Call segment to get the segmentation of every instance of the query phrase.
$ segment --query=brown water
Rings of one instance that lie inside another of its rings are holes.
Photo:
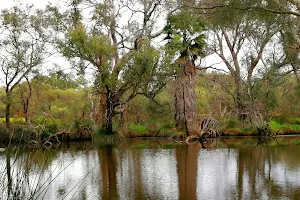
[[[172,140],[162,139],[133,139],[108,145],[87,143],[74,143],[66,145],[62,145],[55,149],[43,150],[29,150],[10,153],[0,154],[0,177],[3,194],[0,198],[7,199],[7,193],[18,195],[22,199],[28,199],[31,194],[32,199],[135,199],[260,199],[300,199],[300,138],[294,137],[287,137],[276,140],[240,139],[225,139],[211,140],[203,145],[199,143],[193,143],[189,146],[183,145],[175,145]],[[7,176],[12,176],[12,182],[7,187]],[[7,170],[6,164],[12,166]]]

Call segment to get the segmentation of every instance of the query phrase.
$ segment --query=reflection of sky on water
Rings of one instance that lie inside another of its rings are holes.
[[[89,151],[88,153],[80,152],[76,154],[64,153],[60,153],[56,159],[52,163],[45,172],[43,176],[44,177],[39,183],[46,183],[47,188],[46,195],[42,194],[38,199],[77,199],[75,198],[83,199],[87,199],[84,197],[88,197],[88,199],[94,199],[98,196],[99,186],[99,182],[101,181],[101,177],[99,175],[99,164],[98,160],[97,151]]]
[[[152,197],[156,196],[160,199],[178,199],[178,183],[176,165],[176,158],[174,150],[145,150],[142,155],[143,159],[141,164],[142,172],[142,179],[143,187],[147,196]]]
[[[278,185],[286,187],[292,186],[293,187],[299,186],[300,174],[300,169],[297,170],[289,169],[289,166],[284,163],[274,163],[276,164],[272,164],[271,171],[271,179],[275,181]]]
[[[141,196],[134,194],[136,192],[141,192],[144,197],[157,197],[157,199],[178,199],[178,184],[176,166],[176,159],[174,150],[164,150],[145,149],[141,150],[128,150],[123,153],[122,159],[120,164],[118,168],[117,176],[118,182],[118,190],[120,199],[133,199]],[[140,156],[140,164],[135,160],[136,156]],[[138,155],[136,151],[141,151]],[[140,189],[143,191],[136,191]]]
[[[232,198],[233,194],[236,193],[237,169],[237,154],[234,150],[222,149],[217,149],[215,150],[201,150],[198,155],[198,161],[197,184],[197,195],[198,199],[225,199]]]

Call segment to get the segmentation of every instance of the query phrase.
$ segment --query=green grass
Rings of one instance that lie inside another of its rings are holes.
[[[293,124],[300,125],[300,118],[298,117],[292,117],[294,118],[289,118],[288,121],[288,123]]]
[[[145,126],[140,124],[130,123],[128,126],[129,130],[132,131],[139,133],[143,133],[148,132],[148,128]]]
[[[293,134],[300,133],[300,124],[282,124],[275,121],[271,121],[270,126],[271,131],[272,133],[285,134]]]

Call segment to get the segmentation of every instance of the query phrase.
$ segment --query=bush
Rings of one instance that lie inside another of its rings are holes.
[[[9,141],[18,143],[19,142],[30,141],[28,140],[36,139],[36,135],[35,132],[34,132],[27,127],[23,125],[18,125],[12,124],[10,129],[8,129],[5,125],[0,123],[0,142],[3,143],[9,142]]]
[[[134,132],[143,133],[148,132],[148,130],[146,126],[139,124],[134,123],[130,123],[128,126],[129,130]]]
[[[283,134],[293,134],[300,133],[300,125],[296,124],[282,124],[275,121],[271,121],[270,125],[270,129],[272,133]]]
[[[228,119],[225,119],[226,128],[231,129],[231,128],[235,128],[237,125],[237,121],[235,119],[231,118],[226,118]]]
[[[288,121],[288,123],[293,124],[300,125],[300,118],[298,117],[292,117],[294,118],[289,118]]]
[[[277,114],[273,116],[273,120],[279,123],[283,123],[287,121],[287,117],[281,114]]]
[[[55,134],[57,131],[57,124],[53,122],[49,122],[51,123],[46,124],[41,136],[42,138],[50,136],[51,134]]]
[[[13,123],[17,123],[24,124],[26,122],[25,119],[26,118],[10,118],[10,122]],[[0,122],[5,123],[6,121],[6,119],[4,118],[0,118]]]

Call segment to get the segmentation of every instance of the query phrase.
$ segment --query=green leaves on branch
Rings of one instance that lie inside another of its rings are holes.
[[[188,57],[192,60],[196,60],[198,56],[203,56],[204,52],[203,50],[205,46],[205,37],[203,33],[202,33],[205,28],[205,24],[197,15],[187,11],[183,10],[172,15],[168,17],[167,24],[164,29],[164,31],[167,35],[166,40],[168,40],[166,47],[168,53],[174,56],[180,52],[180,57]]]
[[[111,23],[113,19],[113,16],[111,16],[112,11],[114,6],[110,5],[98,3],[93,13],[92,19],[95,20],[97,25],[102,26],[100,25],[110,26]]]
[[[75,28],[70,28],[65,36],[65,41],[59,41],[59,47],[62,51],[63,55],[69,58],[79,58],[89,62],[96,66],[101,73],[107,71],[110,63],[110,60],[115,53],[116,49],[115,48],[107,37],[99,34],[95,35],[92,34],[88,35],[83,25],[79,25]]]
[[[149,45],[151,44],[143,44],[141,48],[133,52],[125,67],[124,72],[124,80],[128,81],[132,86],[141,88],[144,92],[146,92],[150,84],[154,84],[154,82],[158,80],[156,80],[156,76],[160,73],[158,67],[159,69],[160,52],[154,48]]]

